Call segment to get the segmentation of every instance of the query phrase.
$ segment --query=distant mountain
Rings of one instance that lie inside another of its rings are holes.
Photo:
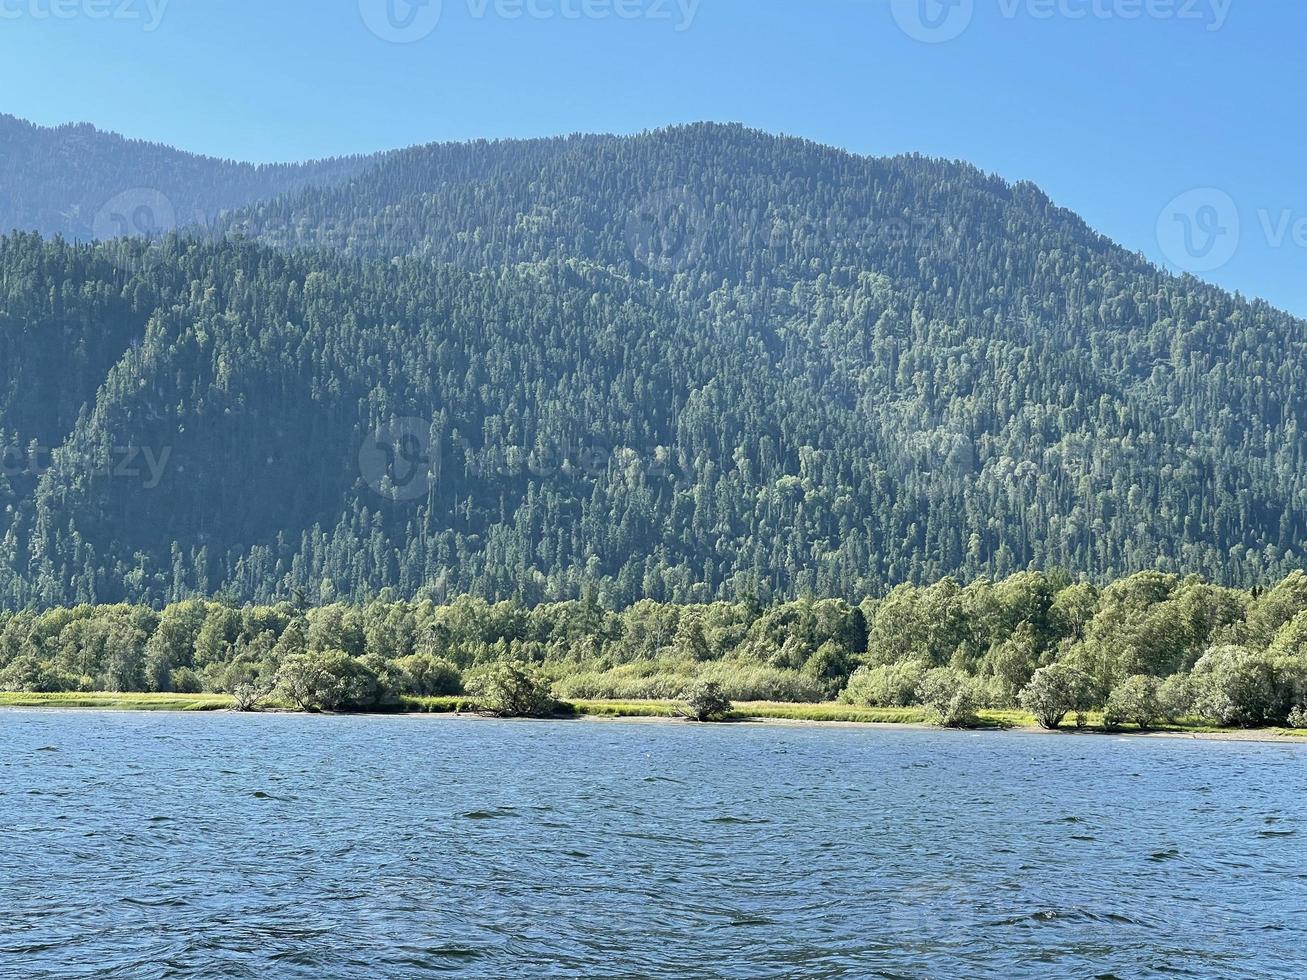
[[[0,113],[0,232],[29,231],[83,241],[133,235],[155,235],[185,226],[209,226],[224,211],[315,185],[340,182],[375,164],[383,155],[351,157],[289,165],[254,165],[191,154],[153,143],[127,139],[83,123],[46,128]]]
[[[1176,279],[1102,237],[1029,184],[1010,184],[964,164],[914,157],[873,159],[737,127],[699,124],[646,134],[425,146],[392,154],[354,176],[254,203],[225,216],[201,237],[74,247],[19,235],[0,245],[0,444],[21,449],[0,474],[0,599],[9,604],[142,598],[157,601],[218,589],[266,600],[301,590],[317,602],[390,588],[401,594],[570,597],[591,586],[614,602],[801,593],[860,596],[902,581],[1005,574],[1032,564],[1105,579],[1152,566],[1251,585],[1301,567],[1307,521],[1307,322],[1189,279]],[[58,446],[39,467],[24,446]]]

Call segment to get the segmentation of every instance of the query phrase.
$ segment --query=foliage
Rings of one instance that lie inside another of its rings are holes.
[[[918,660],[909,660],[898,663],[887,664],[872,668],[860,667],[851,676],[847,685],[840,695],[839,700],[845,703],[870,707],[907,707],[918,703],[918,692],[926,675],[926,669]]]
[[[1088,675],[1069,664],[1055,663],[1036,671],[1029,684],[1020,694],[1020,704],[1034,715],[1041,727],[1050,730],[1056,730],[1068,714],[1074,711],[1080,713],[1092,707],[1092,681]]]
[[[450,661],[424,653],[420,653],[398,658],[394,663],[399,675],[399,688],[401,693],[416,696],[445,696],[462,694],[464,690],[461,672]]]
[[[277,673],[277,689],[304,711],[346,711],[376,709],[393,703],[394,692],[389,683],[389,678],[379,672],[376,665],[354,657],[342,651],[309,651],[288,656]]]
[[[424,146],[366,161],[259,170],[112,140],[87,129],[43,130],[0,120],[3,226],[65,233],[0,237],[0,446],[8,453],[0,491],[0,605],[13,609],[127,601],[155,607],[222,592],[237,604],[272,604],[293,590],[320,608],[382,595],[443,603],[461,595],[538,604],[600,596],[604,605],[884,596],[861,651],[841,637],[796,636],[764,662],[795,671],[829,639],[873,667],[907,658],[975,673],[981,659],[995,695],[1009,699],[1070,640],[1100,699],[1127,676],[1188,671],[1213,630],[1245,618],[1216,587],[1188,589],[1182,571],[1246,589],[1300,568],[1307,528],[1307,322],[1189,278],[1175,278],[1100,237],[1030,184],[1011,184],[960,163],[913,157],[874,159],[733,126],[691,125],[640,135]],[[190,218],[230,210],[208,233],[88,245],[85,223],[117,188],[142,186],[144,176]],[[161,688],[173,666],[202,671],[234,641],[228,624],[213,622],[195,644],[183,615],[157,650],[111,662],[96,685]],[[1057,596],[1052,579],[972,592],[969,584],[1034,567],[1062,567],[1099,585],[1150,571],[1100,602],[1090,589]],[[672,194],[671,223],[692,228],[681,254],[651,256],[631,237],[632,217]],[[389,659],[410,644],[412,621],[344,622],[330,647],[358,657],[361,644]],[[1253,598],[1247,636],[1219,640],[1265,647],[1303,597],[1294,583]],[[720,656],[722,634],[671,621],[651,631],[685,659]],[[86,645],[135,655],[138,624],[124,620]],[[195,648],[194,664],[172,660],[181,643]],[[817,681],[838,682],[830,659]]]
[[[977,722],[978,698],[975,681],[955,668],[945,667],[931,670],[924,675],[917,694],[919,702],[927,708],[933,721],[940,726],[950,728],[962,728],[974,726]]]
[[[1198,715],[1213,724],[1226,726],[1255,727],[1275,720],[1277,696],[1274,669],[1269,659],[1240,646],[1228,645],[1209,650],[1196,664],[1193,674],[1196,695],[1193,709]]]
[[[539,718],[551,716],[557,710],[557,703],[552,695],[550,680],[537,667],[518,661],[494,664],[476,678],[471,688],[482,710],[501,718]]]
[[[725,694],[718,683],[710,681],[700,681],[691,687],[684,696],[689,717],[698,722],[712,722],[725,720],[732,710],[732,702]]]
[[[1124,723],[1134,724],[1141,729],[1151,728],[1157,719],[1165,714],[1162,701],[1159,696],[1160,684],[1157,678],[1146,675],[1134,675],[1114,688],[1107,702],[1104,721],[1110,728]]]

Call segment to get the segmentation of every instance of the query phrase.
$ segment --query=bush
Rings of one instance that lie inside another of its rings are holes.
[[[199,677],[192,669],[185,667],[180,667],[172,670],[169,675],[169,687],[172,692],[183,694],[197,694],[202,692],[203,686]]]
[[[385,706],[394,695],[386,676],[377,670],[377,664],[357,659],[341,651],[307,651],[285,657],[277,676],[277,689],[304,711],[337,711],[366,710]]]
[[[1088,710],[1092,683],[1088,675],[1078,669],[1062,663],[1055,663],[1036,671],[1027,687],[1021,692],[1020,701],[1023,707],[1034,715],[1039,725],[1048,730],[1056,730],[1070,711],[1083,712]]]
[[[523,662],[502,662],[493,665],[474,681],[471,692],[478,700],[481,710],[501,718],[533,718],[548,717],[556,713],[557,704],[552,695],[550,680],[537,668]]]
[[[978,722],[977,713],[978,699],[975,681],[958,670],[946,667],[932,670],[926,673],[917,692],[918,699],[929,711],[936,724],[949,728],[962,728],[974,726]]]
[[[1172,723],[1191,715],[1195,698],[1193,679],[1189,674],[1175,674],[1159,684],[1158,693],[1159,710],[1161,717]]]
[[[1136,724],[1140,729],[1149,729],[1156,720],[1164,714],[1159,697],[1159,683],[1156,678],[1145,675],[1134,675],[1115,687],[1109,697],[1105,713],[1105,723],[1111,728],[1124,723]]]
[[[906,707],[917,703],[917,693],[926,675],[925,667],[919,661],[906,661],[899,663],[874,667],[862,667],[854,672],[838,700],[845,703],[870,707]]]
[[[1287,723],[1288,727],[1298,730],[1302,730],[1307,729],[1307,709],[1302,706],[1295,706],[1290,712],[1287,719]]]
[[[732,703],[725,695],[720,685],[711,681],[699,681],[685,695],[688,713],[693,720],[700,722],[723,721],[732,711]]]
[[[1230,645],[1213,649],[1205,654],[1193,668],[1193,681],[1196,696],[1193,710],[1211,724],[1232,727],[1258,727],[1276,719],[1277,692],[1273,667],[1267,659],[1239,646]]]
[[[50,663],[42,661],[32,654],[23,654],[14,659],[0,674],[0,690],[27,693],[50,693],[77,689],[78,685],[77,679],[58,670]]]
[[[416,696],[450,696],[464,693],[463,677],[457,667],[449,661],[429,654],[417,654],[395,660],[394,665],[398,673],[397,681],[400,693]]]

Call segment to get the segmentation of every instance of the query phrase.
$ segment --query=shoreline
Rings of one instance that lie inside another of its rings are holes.
[[[917,709],[873,709],[833,704],[759,703],[737,705],[734,716],[714,727],[753,726],[859,729],[881,728],[930,732],[955,731],[975,734],[1000,733],[1064,737],[1090,736],[1129,739],[1165,739],[1307,745],[1307,732],[1278,728],[1250,729],[1222,729],[1203,726],[1170,726],[1158,729],[1104,729],[1100,724],[1079,728],[1070,725],[1051,732],[1032,723],[1029,717],[1013,711],[982,711],[980,727],[947,730],[930,724]],[[171,695],[90,693],[80,694],[20,694],[0,692],[0,712],[103,711],[128,712],[211,712],[237,714],[226,695]],[[582,701],[569,704],[571,711],[546,720],[691,725],[675,713],[676,705],[670,702],[626,702]],[[437,720],[497,720],[482,714],[464,697],[409,699],[398,711],[338,713],[331,717],[410,717]],[[287,715],[303,713],[271,706],[256,714]]]

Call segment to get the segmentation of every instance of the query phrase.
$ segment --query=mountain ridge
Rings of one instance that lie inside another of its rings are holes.
[[[874,158],[716,123],[639,134],[429,145],[396,152],[363,173],[234,209],[199,234],[76,246],[26,235],[0,239],[0,445],[47,442],[56,465],[7,473],[0,489],[1,601],[11,604],[130,599],[160,602],[217,590],[265,601],[297,590],[318,601],[378,593],[560,599],[594,588],[616,601],[819,594],[857,598],[904,581],[1002,575],[1036,565],[1103,580],[1146,568],[1202,574],[1248,586],[1298,568],[1307,527],[1307,322],[1191,279],[1175,278],[1105,238],[1033,186],[921,156]],[[419,449],[418,493],[395,483],[408,445]],[[134,450],[136,478],[115,477],[101,458]]]

